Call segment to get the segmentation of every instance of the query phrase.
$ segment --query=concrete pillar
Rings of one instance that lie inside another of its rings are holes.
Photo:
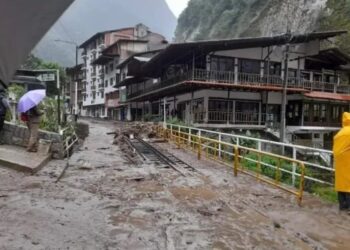
[[[236,110],[236,102],[234,99],[233,104],[233,111],[232,109],[233,113],[232,124],[235,124],[236,122],[236,114],[235,116]]]
[[[259,63],[261,64],[260,67],[260,77],[263,78],[264,76],[265,63],[266,62],[262,61]]]
[[[259,102],[259,108],[258,121],[258,125],[262,125],[262,104],[263,103]]]
[[[127,109],[127,115],[126,120],[128,121],[132,121],[132,117],[131,110],[132,109],[131,104],[128,104]]]
[[[239,80],[238,74],[239,68],[239,63],[238,58],[235,58],[234,61],[234,83],[237,84]]]
[[[204,96],[204,102],[203,106],[204,104],[205,115],[204,119],[204,123],[208,123],[209,115],[209,98],[208,96]]]

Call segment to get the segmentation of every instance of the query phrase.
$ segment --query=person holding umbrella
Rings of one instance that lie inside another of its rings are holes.
[[[46,95],[46,91],[42,89],[38,90],[33,90],[28,92],[20,98],[18,105],[18,111],[25,114],[24,117],[26,117],[26,121],[30,134],[29,143],[28,141],[27,150],[29,152],[37,152],[38,148],[38,133],[40,122],[40,118],[42,114],[38,109],[37,105],[44,99]]]

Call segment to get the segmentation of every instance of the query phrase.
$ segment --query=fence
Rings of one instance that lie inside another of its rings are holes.
[[[188,141],[194,136],[198,136],[201,138],[206,138],[217,141],[217,146],[209,145],[202,145],[202,148],[206,150],[216,150],[219,160],[225,155],[227,155],[227,149],[223,148],[224,143],[226,143],[237,146],[241,151],[240,159],[243,159],[246,165],[252,164],[256,164],[258,156],[254,150],[268,154],[278,155],[303,163],[305,167],[305,171],[304,175],[305,181],[305,188],[309,189],[315,184],[319,185],[334,186],[334,180],[333,155],[332,151],[326,150],[291,144],[282,143],[278,142],[251,137],[208,130],[171,124],[167,124],[167,129],[171,135],[172,134],[177,131],[177,133],[187,133]],[[282,172],[291,178],[286,182],[292,186],[296,186],[301,176],[300,170],[299,172],[294,161],[294,164],[287,166]],[[260,164],[267,171],[270,169],[274,169],[274,164],[271,164],[271,159],[266,156]]]
[[[239,171],[252,176],[262,181],[266,182],[286,191],[297,196],[299,205],[301,204],[304,190],[304,183],[305,167],[303,162],[290,158],[256,149],[211,138],[203,135],[203,130],[168,124],[166,129],[159,127],[159,134],[164,137],[172,140],[180,147],[188,147],[197,153],[199,160],[204,153],[207,158],[212,159],[233,167],[233,168],[236,177]],[[295,173],[298,173],[298,179],[293,186],[286,186],[283,181],[283,176],[292,174],[291,169],[295,169]],[[271,170],[269,175],[266,176],[264,172],[264,168],[268,168]],[[263,160],[267,157],[274,160],[274,162],[267,163]],[[250,156],[255,155],[255,160],[247,156],[248,151]],[[249,162],[251,164],[245,164]]]

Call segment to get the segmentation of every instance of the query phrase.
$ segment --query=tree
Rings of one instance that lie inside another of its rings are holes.
[[[35,70],[46,69],[58,69],[60,73],[60,81],[62,87],[65,83],[66,83],[67,79],[66,73],[64,68],[59,65],[59,64],[51,62],[47,62],[37,57],[32,54],[30,54],[23,65],[20,67],[23,69]],[[54,96],[58,94],[58,91],[56,87],[56,83],[47,83],[47,95],[50,96]]]

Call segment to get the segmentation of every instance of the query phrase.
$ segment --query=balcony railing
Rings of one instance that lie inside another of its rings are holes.
[[[265,125],[267,115],[264,113],[249,112],[215,111],[211,111],[209,110],[207,116],[208,114],[207,122],[206,119],[206,112],[204,111],[198,112],[194,112],[193,117],[193,121],[196,123],[228,123],[232,124],[251,125]]]
[[[104,89],[104,84],[102,83],[103,84],[99,84],[98,87],[100,89]]]
[[[151,91],[185,81],[196,81],[218,83],[225,83],[235,85],[240,85],[252,87],[277,87],[282,88],[284,84],[284,81],[281,76],[267,75],[261,76],[260,74],[246,73],[239,72],[236,77],[233,71],[211,71],[200,69],[193,70],[181,73],[169,79],[163,80],[160,83],[154,84],[148,88],[133,93],[128,95],[128,98],[132,98]],[[301,78],[293,77],[289,77],[288,80],[287,88],[299,89],[304,90],[346,94],[350,94],[350,85],[337,85],[337,83],[333,83],[317,81],[312,81]]]
[[[96,86],[94,85],[92,85],[91,88],[92,91],[96,91]]]

